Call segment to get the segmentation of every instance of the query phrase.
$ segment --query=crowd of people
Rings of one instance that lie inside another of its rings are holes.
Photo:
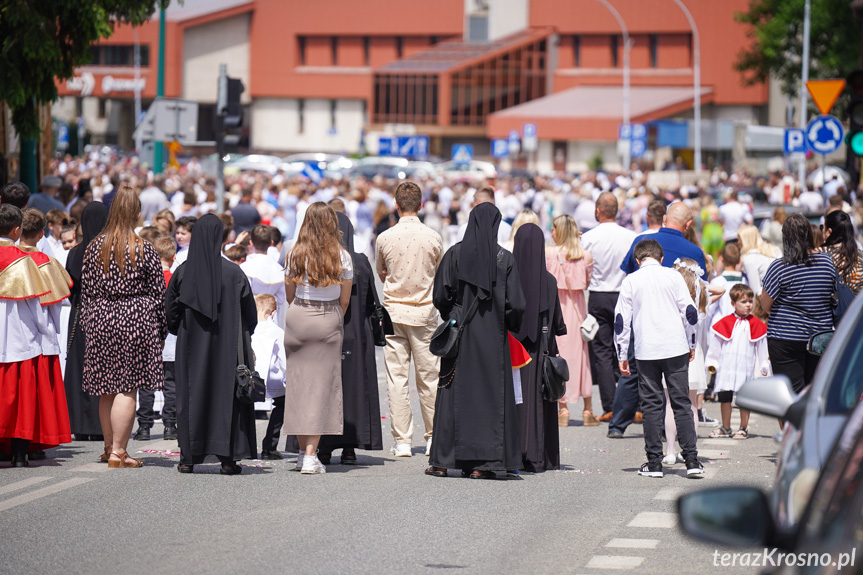
[[[409,384],[412,361],[423,424],[427,474],[443,478],[451,469],[478,479],[560,469],[559,428],[573,424],[570,408],[582,404],[582,426],[608,425],[607,438],[619,439],[634,422],[643,422],[647,460],[638,473],[661,478],[663,465],[685,464],[688,476],[704,473],[697,454],[698,427],[711,427],[709,437],[748,438],[748,414],[741,413],[741,427],[731,430],[732,396],[746,380],[774,373],[787,375],[798,393],[811,381],[818,358],[805,350],[809,336],[832,327],[837,284],[857,293],[863,283],[863,258],[855,236],[860,220],[853,196],[838,186],[829,194],[822,226],[781,206],[757,229],[749,197],[729,188],[720,207],[706,188],[648,189],[646,174],[502,178],[491,187],[433,179],[393,182],[380,179],[313,180],[247,172],[229,176],[225,212],[219,215],[211,180],[196,161],[155,177],[133,159],[106,161],[97,157],[58,159],[36,194],[17,182],[0,190],[0,332],[0,449],[17,467],[72,439],[104,442],[103,460],[113,469],[143,466],[126,452],[130,437],[147,441],[157,416],[164,422],[164,438],[179,441],[181,473],[190,473],[210,455],[219,458],[222,475],[239,474],[243,458],[284,459],[279,437],[288,436],[284,451],[298,453],[296,469],[310,475],[325,473],[338,449],[341,465],[357,465],[357,450],[383,450],[375,345],[383,347],[393,456],[411,458],[414,433]],[[744,184],[761,187],[769,199],[810,202],[778,175],[759,183],[716,171],[705,185]],[[567,361],[569,377],[562,397],[548,399],[546,361],[558,355]],[[244,366],[252,366],[264,383],[266,403],[250,401],[237,390]],[[457,354],[434,355],[430,343],[442,322],[458,326]],[[264,406],[271,414],[260,444],[254,423]],[[705,399],[721,403],[721,422],[706,416]],[[160,414],[155,413],[156,390],[164,394]]]

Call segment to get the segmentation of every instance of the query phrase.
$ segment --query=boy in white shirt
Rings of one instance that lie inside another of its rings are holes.
[[[629,375],[628,349],[632,330],[635,334],[634,345],[639,377],[639,393],[641,400],[646,451],[648,462],[642,465],[638,474],[649,477],[663,477],[662,462],[663,453],[661,437],[665,408],[665,394],[661,383],[665,379],[678,433],[678,440],[687,470],[687,476],[703,475],[703,467],[697,459],[696,434],[689,395],[688,373],[689,363],[694,358],[698,313],[683,277],[673,269],[662,267],[661,262],[664,256],[663,248],[656,240],[644,239],[635,246],[633,254],[639,269],[624,279],[615,311],[615,341],[621,374]]]
[[[251,338],[252,349],[255,357],[255,370],[266,382],[266,398],[274,401],[267,430],[262,442],[261,458],[265,460],[278,460],[284,458],[278,450],[279,438],[284,419],[285,403],[285,376],[286,360],[284,344],[285,331],[275,323],[277,312],[276,298],[270,294],[258,294],[255,298],[258,316],[258,323]]]

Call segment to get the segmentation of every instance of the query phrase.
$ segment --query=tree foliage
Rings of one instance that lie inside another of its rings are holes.
[[[111,36],[116,22],[139,25],[146,21],[161,7],[167,7],[169,0],[0,0],[0,101],[5,101],[12,109],[12,122],[19,134],[35,138],[39,132],[37,106],[54,101],[57,97],[56,80],[64,80],[73,76],[75,67],[87,64],[90,59],[89,47],[94,41]]]
[[[749,12],[735,14],[737,21],[748,25],[748,36],[754,41],[749,47],[741,50],[735,63],[735,69],[743,74],[744,83],[749,85],[766,81],[772,76],[779,79],[783,93],[791,97],[799,92],[802,70],[803,25],[805,0],[750,0]],[[860,67],[861,25],[853,16],[849,0],[811,0],[810,53],[809,79],[846,78],[850,72]]]

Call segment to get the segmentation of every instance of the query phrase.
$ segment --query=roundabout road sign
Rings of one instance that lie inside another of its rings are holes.
[[[828,115],[819,115],[809,122],[806,128],[806,138],[809,149],[821,154],[828,154],[833,152],[841,145],[844,133],[841,123],[836,117]]]

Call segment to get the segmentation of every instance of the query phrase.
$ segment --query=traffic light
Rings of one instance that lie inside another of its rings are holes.
[[[846,167],[852,181],[852,185],[855,189],[860,182],[861,168],[861,158],[863,158],[863,70],[857,69],[849,75],[846,82],[850,89],[850,102],[847,109],[847,114],[849,127],[846,142]]]
[[[236,146],[240,140],[240,130],[242,126],[244,117],[241,101],[241,95],[244,91],[244,86],[241,80],[228,77],[225,73],[221,73],[219,79],[216,115],[217,129],[217,135],[225,145]]]

